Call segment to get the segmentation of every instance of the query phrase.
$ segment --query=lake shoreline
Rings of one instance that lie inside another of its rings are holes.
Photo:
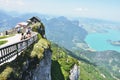
[[[120,46],[120,40],[118,41],[109,41],[110,44],[114,46]]]
[[[91,48],[96,50],[97,51],[103,51],[112,50],[120,52],[120,46],[119,48],[120,44],[120,36],[117,34],[120,34],[120,31],[112,30],[108,30],[108,32],[106,33],[92,33],[87,35],[85,39],[85,41],[90,47]]]

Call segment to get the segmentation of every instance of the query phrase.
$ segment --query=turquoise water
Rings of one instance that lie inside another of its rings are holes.
[[[120,52],[120,46],[115,46],[111,45],[108,41],[109,40],[115,41],[120,40],[120,31],[113,30],[109,30],[108,33],[96,33],[88,34],[88,35],[85,40],[90,47],[98,51],[110,50],[114,50]]]

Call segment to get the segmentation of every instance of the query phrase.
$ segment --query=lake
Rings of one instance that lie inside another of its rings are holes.
[[[114,46],[112,45],[108,42],[109,40],[116,41],[120,40],[120,31],[114,30],[110,30],[106,33],[94,33],[88,34],[85,40],[90,47],[98,51],[110,50],[114,50],[120,52],[120,46]]]

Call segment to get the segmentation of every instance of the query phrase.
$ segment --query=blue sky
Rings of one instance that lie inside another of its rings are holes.
[[[120,23],[120,0],[0,0],[0,9],[6,10],[9,11],[15,11],[23,13],[30,12],[35,12],[44,14],[55,15],[61,16],[74,17],[83,17],[98,18],[110,20],[115,21],[119,21]]]

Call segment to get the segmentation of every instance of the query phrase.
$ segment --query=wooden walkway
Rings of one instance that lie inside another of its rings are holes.
[[[3,65],[5,63],[10,62],[15,59],[18,55],[21,55],[19,54],[32,44],[36,42],[37,40],[37,33],[34,32],[30,38],[26,39],[21,41],[19,40],[16,42],[14,38],[10,40],[14,41],[13,42],[12,44],[11,42],[8,44],[6,44],[2,46],[0,46],[0,65]]]

